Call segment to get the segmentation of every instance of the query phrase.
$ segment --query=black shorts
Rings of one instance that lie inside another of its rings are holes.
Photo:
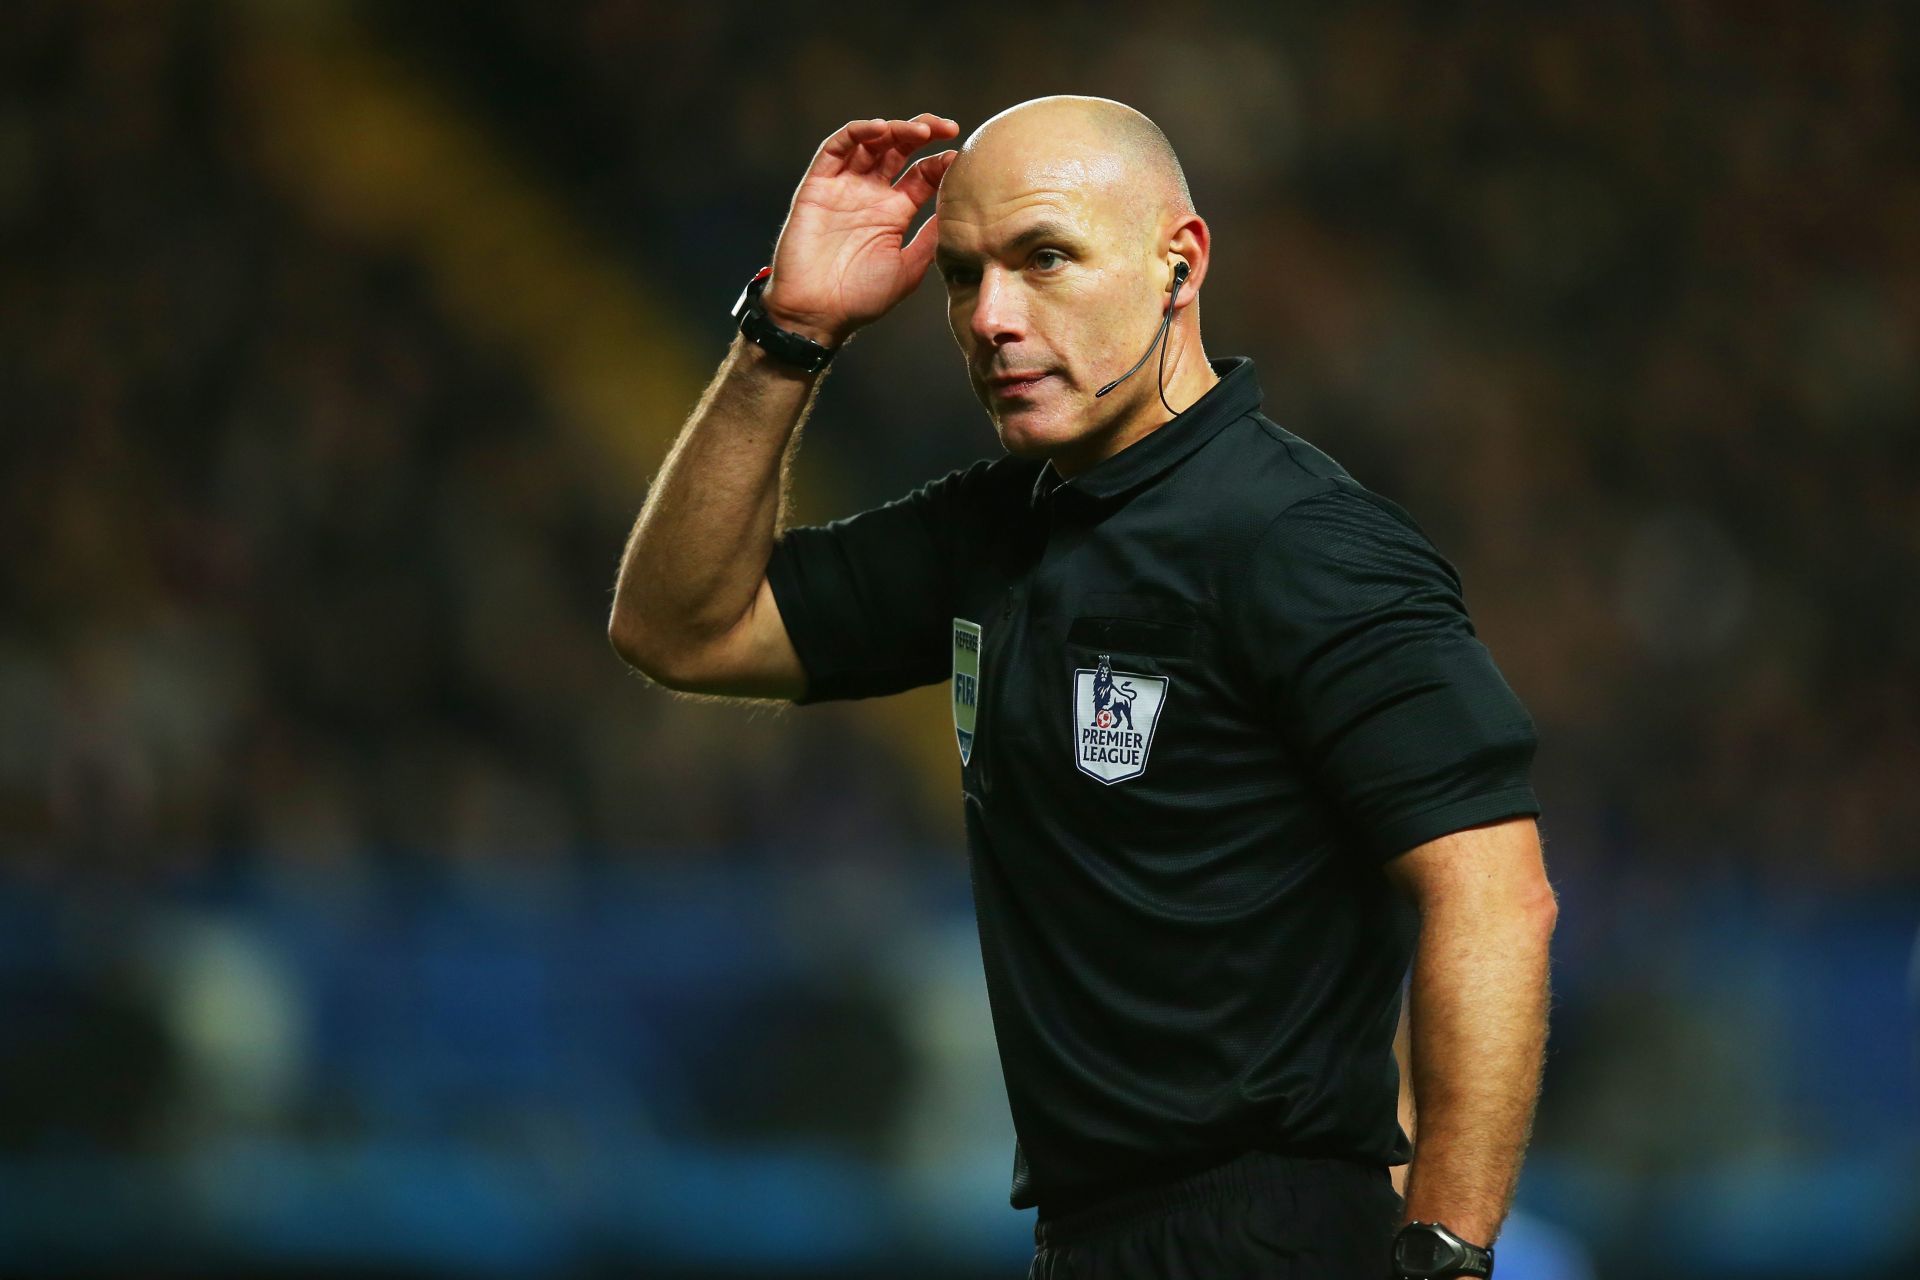
[[[1339,1159],[1286,1156],[1252,1150],[1211,1169],[1115,1197],[1080,1210],[1038,1219],[1035,1229],[1036,1251],[1027,1280],[1382,1280],[1391,1274],[1390,1251],[1404,1205],[1384,1167]]]

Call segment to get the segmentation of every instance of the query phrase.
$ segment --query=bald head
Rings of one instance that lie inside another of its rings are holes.
[[[1210,231],[1193,206],[1182,169],[1164,134],[1145,115],[1121,103],[1096,97],[1056,96],[1025,102],[987,120],[968,138],[937,189],[935,262],[946,287],[949,325],[967,361],[974,386],[1010,452],[1047,458],[1065,475],[1115,451],[1164,421],[1168,394],[1192,404],[1217,380],[1200,341],[1197,299],[1206,277]],[[1161,348],[1166,387],[1144,378],[1128,383],[1120,376],[1143,360],[1150,343]]]
[[[970,135],[942,186],[942,196],[992,197],[998,191],[1021,187],[1073,188],[1092,206],[1111,217],[1113,229],[1151,235],[1171,216],[1194,212],[1183,168],[1166,136],[1150,118],[1130,106],[1111,99],[1077,95],[1055,95],[1022,102],[988,119]]]

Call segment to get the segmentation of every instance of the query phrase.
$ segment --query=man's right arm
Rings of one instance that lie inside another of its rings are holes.
[[[806,676],[765,575],[781,521],[787,462],[821,375],[803,373],[739,335],[669,454],[634,525],[623,554],[609,624],[609,641],[626,662],[668,688],[745,697],[797,699],[805,692]],[[823,142],[793,198],[762,300],[771,321],[834,348],[916,289],[932,258],[938,217],[929,217],[909,244],[904,234],[918,210],[932,198],[955,152],[925,156],[892,178],[907,156],[931,139],[953,137],[959,128],[951,119],[924,113],[910,121],[854,120]]]
[[[784,364],[744,337],[738,336],[656,477],[623,552],[609,624],[609,640],[628,664],[669,688],[746,697],[797,699],[804,691],[805,676],[765,577],[782,507],[786,459],[821,377]]]

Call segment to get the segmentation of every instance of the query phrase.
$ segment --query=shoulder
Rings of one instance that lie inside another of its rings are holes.
[[[1367,612],[1419,597],[1459,605],[1463,593],[1458,573],[1410,513],[1392,500],[1366,487],[1324,451],[1257,412],[1235,422],[1222,433],[1227,448],[1207,451],[1210,474],[1202,481],[1212,492],[1229,500],[1218,503],[1220,545],[1234,547],[1232,576],[1220,591],[1231,613],[1242,616],[1323,611],[1340,616]]]
[[[1256,411],[1227,426],[1213,447],[1204,451],[1204,466],[1194,480],[1209,493],[1226,499],[1214,508],[1234,527],[1226,532],[1243,545],[1310,542],[1323,537],[1373,537],[1391,541],[1410,540],[1432,545],[1414,518],[1401,505],[1363,485],[1326,451]]]

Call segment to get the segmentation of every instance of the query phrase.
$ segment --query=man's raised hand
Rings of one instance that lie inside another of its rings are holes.
[[[900,171],[907,157],[932,140],[957,136],[957,122],[927,112],[908,120],[867,119],[850,122],[823,142],[795,193],[775,250],[773,269],[762,299],[771,320],[833,348],[859,328],[881,317],[917,286],[934,256],[938,216],[929,217],[909,244],[904,236],[916,212],[932,198],[958,152],[948,150],[923,157]]]

